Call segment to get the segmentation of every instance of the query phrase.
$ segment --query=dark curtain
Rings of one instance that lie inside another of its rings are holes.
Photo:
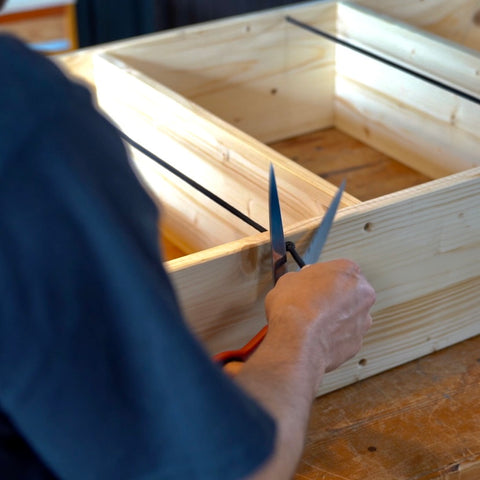
[[[187,25],[240,14],[296,3],[306,0],[157,0],[157,24],[160,29]]]
[[[79,42],[82,47],[135,36],[160,30],[177,27],[220,18],[299,2],[304,0],[140,0],[77,0],[77,12],[79,32]]]
[[[77,14],[79,41],[81,47],[102,43],[152,32],[157,31],[157,0],[77,0]]]

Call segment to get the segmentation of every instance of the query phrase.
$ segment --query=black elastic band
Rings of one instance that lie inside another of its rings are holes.
[[[267,231],[264,227],[215,194],[181,172],[148,150],[128,136],[120,130],[118,130],[120,136],[133,147],[148,157],[179,178],[234,215],[261,233]]]
[[[286,241],[286,249],[292,256],[299,267],[302,268],[306,265],[304,261],[298,253],[296,249],[295,243],[291,241]]]
[[[286,21],[297,26],[348,48],[362,54],[379,61],[394,68],[424,81],[463,98],[476,104],[480,104],[480,99],[474,96],[452,87],[432,78],[417,72],[378,55],[348,42],[322,30],[302,22],[289,16],[286,16]]]

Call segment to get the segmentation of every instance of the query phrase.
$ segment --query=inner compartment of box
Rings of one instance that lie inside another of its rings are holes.
[[[417,185],[428,182],[431,178],[375,149],[336,128],[332,127],[270,144],[271,148],[277,151],[330,182],[338,187],[346,179],[348,192],[361,201],[365,201]]]
[[[285,19],[287,14],[333,34],[347,31],[351,41],[375,49],[371,39],[388,34],[390,43],[402,43],[410,33],[399,28],[392,32],[391,25],[360,10],[335,2],[309,3],[304,5],[172,31],[108,51],[112,65],[157,90],[159,96],[179,95],[191,102],[192,116],[205,117],[205,109],[221,119],[238,131],[239,142],[252,147],[239,132],[245,133],[334,184],[346,177],[348,193],[363,201],[470,168],[478,165],[477,152],[480,145],[475,119],[478,115],[478,106],[395,68],[288,23]],[[152,119],[158,129],[180,116],[174,111],[158,120],[159,109],[144,103],[142,114]],[[197,132],[191,135],[189,121],[182,118],[175,130],[176,141],[183,144],[198,142]],[[189,252],[170,234],[167,241],[176,248],[165,248],[169,259]],[[225,144],[224,139],[211,134],[210,143],[220,145],[232,154],[238,147]],[[223,152],[199,152],[214,157],[222,169],[227,162]],[[112,82],[100,92],[100,99],[111,94],[115,86]],[[228,197],[234,189],[224,189],[220,181],[217,194]],[[380,45],[381,54],[388,56],[388,47]],[[356,38],[356,28],[345,26],[354,24],[363,33]],[[362,27],[366,19],[370,21],[367,34]],[[202,229],[195,223],[198,237],[202,237]],[[440,44],[437,57],[443,57]],[[118,93],[114,101],[123,102]],[[189,165],[197,164],[193,155]],[[246,235],[241,230],[237,238]]]
[[[345,179],[349,193],[361,201],[365,201],[429,181],[431,178],[413,169],[370,147],[364,143],[333,127],[272,143],[269,147],[337,186]],[[163,235],[161,239],[165,260],[171,260],[192,253],[182,250],[179,246],[181,242],[171,237],[167,238]],[[225,211],[226,216],[231,215]]]

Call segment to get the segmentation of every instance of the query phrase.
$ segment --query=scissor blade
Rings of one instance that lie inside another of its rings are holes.
[[[272,273],[274,284],[284,274],[286,273],[286,250],[283,227],[280,204],[279,201],[273,164],[270,167],[269,192],[269,210],[270,232],[272,259]]]
[[[315,232],[311,241],[303,257],[305,264],[310,264],[317,263],[319,259],[333,222],[336,213],[345,187],[345,180],[344,180],[338,190],[331,202],[331,203],[319,226]]]

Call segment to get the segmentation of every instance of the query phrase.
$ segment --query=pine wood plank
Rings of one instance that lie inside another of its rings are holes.
[[[381,151],[429,176],[437,178],[470,168],[480,164],[476,151],[479,140],[475,119],[479,109],[477,104],[464,100],[453,94],[432,86],[390,67],[343,48],[337,52],[337,61],[335,126],[341,129]],[[480,66],[478,57],[475,63]]]
[[[480,170],[476,169],[341,210],[333,227],[323,255],[324,260],[347,256],[358,262],[377,290],[377,301],[374,311],[375,324],[367,338],[361,355],[327,376],[319,393],[325,393],[480,333],[477,298],[479,276],[474,258],[480,258],[480,225],[476,213],[479,207]],[[261,238],[251,238],[223,246],[223,252],[204,252],[167,263],[174,280],[180,288],[180,296],[193,328],[213,351],[241,344],[263,325],[263,296],[271,285],[268,257],[268,235]],[[312,227],[312,223],[298,226],[289,232],[289,237],[296,241],[301,251]],[[200,279],[209,278],[208,285]],[[223,296],[215,295],[219,288]]]
[[[370,51],[413,69],[418,68],[432,77],[445,83],[458,87],[467,92],[478,95],[480,91],[478,80],[478,73],[477,55],[469,49],[463,48],[462,42],[452,43],[432,35],[428,31],[416,29],[407,24],[396,21],[391,18],[386,18],[374,15],[369,10],[365,11],[350,8],[341,2],[338,5],[338,21],[336,27],[337,34],[342,38],[361,45]],[[429,2],[428,9],[435,8],[439,12],[446,8],[454,11],[456,15],[463,15],[462,9],[468,2],[471,8],[474,2],[467,0],[456,0],[452,2]],[[419,20],[412,17],[410,25],[416,25]],[[381,31],[381,42],[374,32]],[[376,6],[373,10],[382,8],[379,2],[375,2]],[[473,23],[473,16],[463,18]],[[404,7],[403,1],[400,8]]]
[[[473,49],[480,50],[480,30],[478,26],[480,21],[478,0],[436,0],[432,1],[418,0],[404,0],[400,2],[396,0],[351,0],[357,4],[362,5],[379,13],[384,14],[418,27],[457,43]]]

